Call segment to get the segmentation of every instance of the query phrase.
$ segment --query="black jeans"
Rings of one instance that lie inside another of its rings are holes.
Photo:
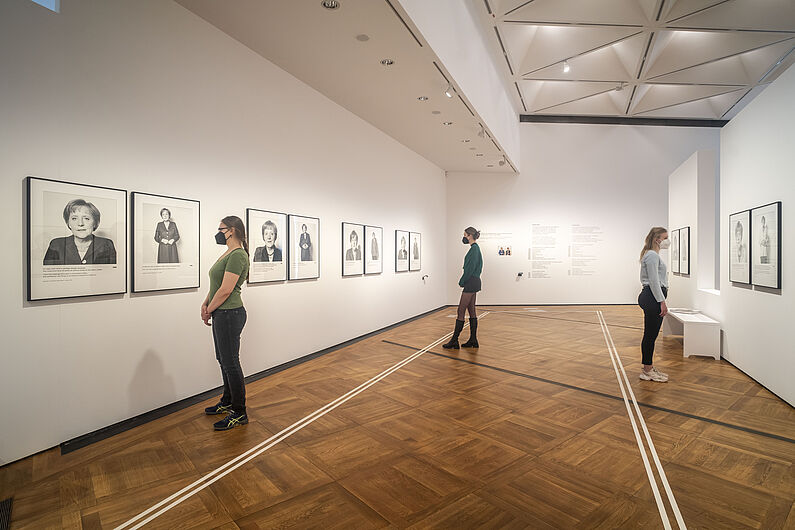
[[[661,308],[661,303],[657,302],[649,286],[644,286],[638,298],[638,304],[642,309],[644,313],[644,332],[641,344],[642,356],[642,365],[652,365],[652,361],[655,343],[664,319],[660,316]],[[668,288],[662,287],[663,296],[667,297]]]
[[[216,356],[221,368],[224,386],[224,391],[220,402],[224,405],[231,405],[233,411],[237,413],[246,413],[245,402],[245,382],[239,359],[240,341],[240,336],[247,319],[247,314],[244,306],[233,309],[217,309],[212,314],[212,327]]]

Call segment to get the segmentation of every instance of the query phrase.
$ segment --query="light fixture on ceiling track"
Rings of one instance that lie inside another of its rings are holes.
[[[427,101],[429,98],[426,96],[419,96],[417,99],[420,101]]]
[[[485,130],[483,126],[481,124],[477,133],[477,136],[481,138],[485,138]]]
[[[506,164],[506,158],[504,154],[501,159],[498,161],[498,165],[502,167],[503,166]]]
[[[323,7],[329,10],[335,10],[339,8],[340,7],[340,3],[336,0],[322,0],[321,3],[322,7]]]
[[[563,71],[564,73],[568,73],[570,70],[570,66],[567,60],[564,60],[563,63]]]
[[[443,121],[443,125],[448,126],[453,124],[453,122],[449,121],[445,121],[444,123]]]
[[[444,93],[448,98],[452,98],[455,93],[455,89],[453,88],[452,84],[448,84],[447,88],[445,89]]]
[[[392,59],[386,58],[380,61],[381,64],[385,66],[390,66],[394,64],[394,62]]]

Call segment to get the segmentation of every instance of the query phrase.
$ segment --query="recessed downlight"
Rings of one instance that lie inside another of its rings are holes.
[[[416,98],[420,101],[424,101],[423,102],[428,100],[429,98],[426,96],[420,96]]]
[[[487,164],[486,168],[487,167],[488,167],[490,168],[495,166],[492,164]]]
[[[394,64],[394,61],[391,59],[387,58],[380,60],[380,64],[384,65],[385,66],[390,66]]]
[[[439,115],[441,112],[437,110],[433,110],[432,113],[432,114],[437,115]]]
[[[360,34],[355,36],[356,40],[360,41],[361,42],[365,42],[369,40],[371,38],[366,34]]]
[[[470,139],[462,139],[461,141],[464,143],[466,143],[470,142]]]
[[[482,153],[476,153],[476,155],[474,156],[481,157],[484,155]]]
[[[470,147],[469,150],[476,150],[476,147]]]
[[[340,3],[336,0],[322,0],[321,3],[322,7],[323,7],[329,10],[335,10],[339,8],[340,7]]]
[[[453,124],[453,122],[449,121],[445,121],[444,123],[443,121],[443,125],[448,126]]]

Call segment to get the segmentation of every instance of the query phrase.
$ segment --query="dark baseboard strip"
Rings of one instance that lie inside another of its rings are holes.
[[[586,124],[627,125],[657,126],[700,127],[720,128],[727,124],[729,120],[693,119],[669,118],[654,118],[623,116],[597,116],[563,115],[520,114],[520,123],[553,123]]]
[[[64,455],[97,442],[181,410],[197,404],[221,393],[223,388],[220,386],[169,404],[72,439],[60,444],[61,454]],[[324,349],[317,351],[268,369],[250,375],[245,378],[247,384],[280,372],[303,363],[341,349],[378,334],[421,318],[444,309],[448,306],[441,306],[431,310]]]
[[[430,350],[425,353],[449,359],[524,378],[542,382],[623,402],[623,397],[588,389],[565,383],[511,370],[435,352]],[[795,444],[795,439],[775,434],[757,430],[676,410],[638,401],[639,406],[694,419],[765,437]],[[422,349],[390,341],[382,340],[386,343],[417,351]]]
[[[10,527],[11,515],[12,501],[12,497],[4,500],[0,501],[0,530],[6,530]]]

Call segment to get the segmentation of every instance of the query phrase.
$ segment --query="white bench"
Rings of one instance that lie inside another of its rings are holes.
[[[685,358],[694,355],[712,356],[717,361],[720,357],[720,323],[700,313],[679,312],[673,310],[668,312],[663,324],[663,336],[674,335],[680,335],[684,337],[683,353]]]

